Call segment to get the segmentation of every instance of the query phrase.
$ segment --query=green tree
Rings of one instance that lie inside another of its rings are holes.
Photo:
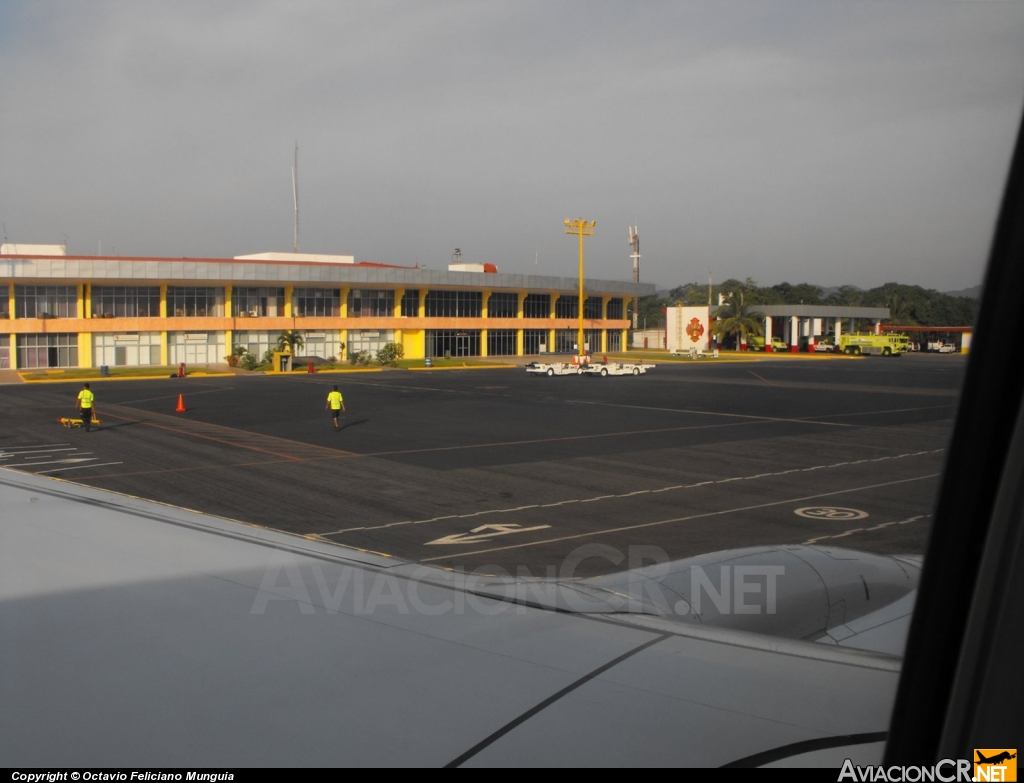
[[[656,296],[640,297],[638,312],[638,328],[663,328],[665,324],[665,314],[661,311],[672,303],[667,299]]]
[[[390,342],[377,350],[376,356],[381,365],[397,366],[398,360],[402,358],[404,354],[404,347],[400,344]]]
[[[302,334],[293,330],[289,330],[281,333],[278,338],[277,343],[277,347],[279,351],[288,352],[294,356],[298,356],[298,351],[303,349],[304,345],[304,338]]]
[[[749,335],[763,335],[764,331],[763,322],[764,317],[763,313],[750,311],[745,301],[746,291],[741,288],[725,295],[723,306],[716,311],[712,332],[721,340],[734,337],[740,346],[745,345]]]

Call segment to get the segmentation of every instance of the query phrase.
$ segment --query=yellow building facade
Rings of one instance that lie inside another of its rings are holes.
[[[364,350],[372,354],[388,342],[401,344],[406,358],[514,356],[575,352],[578,342],[579,305],[578,278],[452,271],[327,261],[288,254],[280,261],[265,253],[258,259],[110,258],[21,254],[0,254],[0,369],[71,367],[222,364],[237,347],[261,357],[276,345],[281,332],[295,331],[304,337],[302,355],[343,361]],[[632,297],[654,294],[653,285],[586,279],[584,307],[585,348],[595,353],[627,350],[626,304]]]

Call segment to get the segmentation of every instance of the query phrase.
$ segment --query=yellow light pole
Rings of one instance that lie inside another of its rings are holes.
[[[579,317],[578,336],[578,355],[581,357],[585,356],[584,339],[584,236],[592,236],[596,221],[588,221],[581,219],[569,220],[564,221],[565,233],[579,235],[579,292],[578,313]]]

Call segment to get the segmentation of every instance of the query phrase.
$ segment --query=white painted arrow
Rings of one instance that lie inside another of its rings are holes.
[[[91,457],[84,457],[80,458],[72,458],[48,461],[15,464],[4,466],[7,467],[30,467],[39,465],[54,464],[60,464],[77,463],[95,460],[99,458]]]
[[[424,545],[465,544],[476,543],[489,540],[495,537],[550,528],[549,524],[525,528],[512,524],[492,524],[474,528],[470,533],[462,534],[454,534],[428,542]],[[482,531],[493,531],[486,533]]]

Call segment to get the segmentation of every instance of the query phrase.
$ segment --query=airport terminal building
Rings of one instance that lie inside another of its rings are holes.
[[[293,330],[304,336],[303,355],[343,360],[362,350],[373,352],[389,342],[401,343],[406,358],[513,356],[575,350],[579,317],[579,278],[498,273],[492,265],[453,264],[445,271],[353,261],[352,256],[270,253],[224,259],[67,256],[63,246],[4,245],[0,254],[0,369],[199,364],[221,364],[237,345],[260,357],[276,345],[280,333]],[[585,279],[583,310],[586,348],[596,353],[627,350],[627,302],[654,293],[654,284]]]

